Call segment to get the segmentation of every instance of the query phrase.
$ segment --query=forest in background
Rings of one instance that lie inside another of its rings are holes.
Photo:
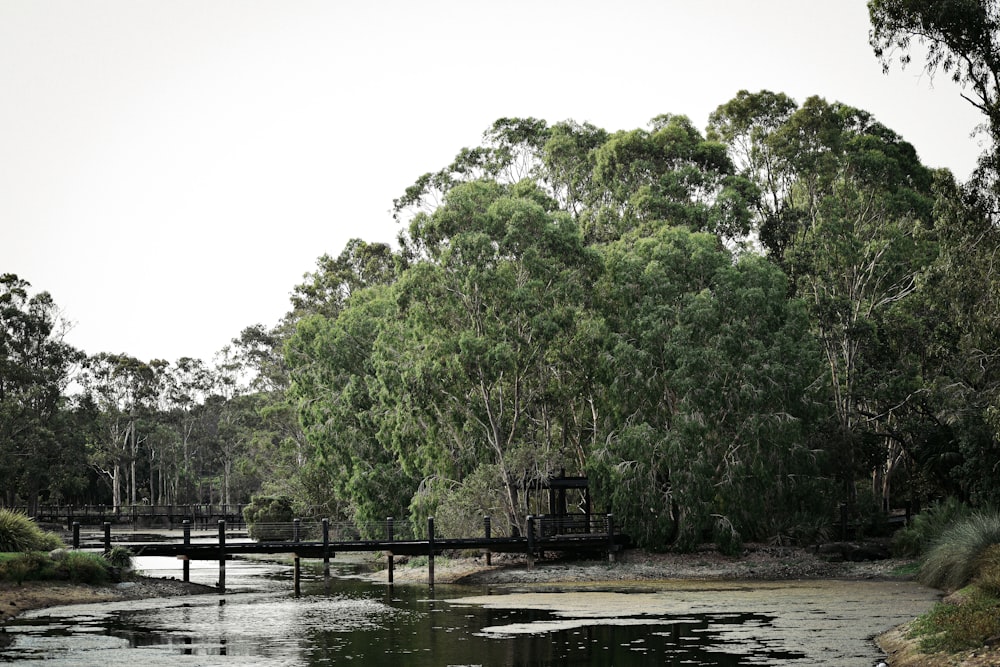
[[[365,524],[390,516],[409,519],[418,530],[432,514],[442,534],[476,533],[488,514],[496,532],[512,532],[540,508],[526,491],[560,474],[589,476],[594,510],[610,512],[641,546],[690,548],[709,535],[724,548],[745,540],[814,541],[826,535],[841,503],[861,522],[876,521],[887,509],[951,496],[976,506],[997,505],[1000,457],[1000,286],[995,265],[1000,247],[1000,96],[1000,12],[995,3],[871,1],[872,47],[887,69],[908,62],[912,43],[924,40],[928,73],[955,77],[984,116],[986,147],[968,183],[923,165],[911,145],[862,109],[812,96],[800,104],[781,93],[743,91],[717,108],[702,131],[683,115],[663,114],[639,130],[610,132],[586,123],[503,117],[485,131],[481,145],[462,149],[452,163],[422,176],[393,203],[401,231],[395,246],[355,239],[337,256],[323,255],[293,292],[289,313],[275,326],[249,326],[213,360],[142,361],[123,354],[86,355],[64,343],[65,326],[54,298],[11,273],[0,278],[0,500],[6,505],[239,503],[256,494],[290,497],[301,512]]]

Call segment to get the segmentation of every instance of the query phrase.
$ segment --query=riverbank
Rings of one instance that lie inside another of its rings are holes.
[[[485,556],[441,557],[435,559],[435,583],[440,584],[507,586],[620,583],[676,580],[705,581],[745,581],[844,580],[903,581],[915,578],[911,561],[896,559],[853,561],[810,550],[751,544],[740,557],[727,557],[710,548],[686,554],[660,553],[631,550],[621,554],[613,564],[604,559],[586,561],[538,560],[530,570],[523,555],[493,554],[491,566],[486,566]],[[215,588],[173,580],[139,577],[135,581],[101,586],[74,585],[67,582],[27,582],[20,586],[9,582],[0,582],[0,624],[25,611],[52,606],[198,594],[215,594]],[[905,624],[877,638],[880,647],[889,657],[891,667],[914,667],[920,665],[935,667],[1000,665],[1000,650],[978,651],[956,656],[929,656],[918,654],[912,641],[907,639]],[[425,558],[397,558],[393,576],[396,583],[426,584],[428,572]],[[360,575],[376,583],[387,583],[387,569]],[[350,553],[360,569],[370,568],[377,561]],[[344,553],[336,561],[354,560]]]
[[[215,588],[177,580],[136,577],[135,580],[112,584],[94,585],[47,581],[27,581],[20,585],[13,582],[0,581],[0,627],[13,617],[30,610],[56,606],[166,597],[212,593],[217,592]]]
[[[491,567],[486,565],[484,556],[455,558],[436,558],[435,563],[435,583],[475,585],[620,581],[645,581],[679,579],[722,580],[748,580],[857,579],[908,580],[915,577],[909,560],[887,558],[878,560],[854,561],[797,548],[749,545],[741,556],[731,557],[719,553],[713,548],[706,548],[690,553],[655,553],[639,550],[629,550],[617,556],[614,563],[605,559],[592,561],[538,560],[530,570],[523,555],[493,554]],[[396,583],[427,582],[428,570],[425,558],[409,560],[397,556],[393,579]],[[374,582],[388,582],[388,571],[383,569],[367,576]]]

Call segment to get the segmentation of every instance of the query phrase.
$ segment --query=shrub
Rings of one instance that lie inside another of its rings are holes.
[[[48,551],[64,546],[61,539],[53,533],[45,531],[39,528],[32,518],[20,512],[0,507],[0,551],[9,552]]]
[[[936,652],[941,651],[956,652],[972,648],[982,647],[987,639],[1000,635],[1000,603],[996,599],[977,591],[972,593],[960,604],[939,603],[927,614],[912,623],[910,637],[921,636],[920,649],[925,652]]]
[[[954,523],[969,516],[971,510],[965,505],[954,498],[949,498],[943,501],[933,504],[928,509],[912,518],[910,525],[897,531],[893,537],[892,550],[894,555],[904,557],[919,557],[939,537],[944,530]]]
[[[78,551],[72,551],[59,563],[56,571],[58,579],[66,579],[74,583],[100,584],[108,582],[111,578],[109,569],[110,565],[101,554]]]
[[[32,551],[17,554],[0,562],[0,580],[14,581],[19,585],[27,580],[34,580],[49,579],[54,577],[54,561],[46,554],[42,552]]]
[[[291,499],[286,496],[254,496],[251,501],[243,510],[244,518],[247,524],[249,537],[261,541],[279,541],[292,539],[293,535],[292,523],[294,518]]]
[[[129,570],[133,568],[134,564],[134,555],[130,549],[120,545],[113,547],[109,553],[105,557],[112,567],[124,570]]]
[[[984,593],[996,598],[1000,598],[1000,544],[994,544],[986,549],[979,560],[978,567],[978,573],[975,582]]]
[[[976,512],[954,524],[940,534],[928,551],[925,561],[921,568],[918,580],[926,585],[947,590],[955,590],[967,584],[975,575],[981,559],[991,546],[1000,543],[1000,512]]]

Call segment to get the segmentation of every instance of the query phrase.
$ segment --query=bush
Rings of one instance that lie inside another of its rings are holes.
[[[49,551],[64,546],[62,540],[53,533],[45,531],[39,528],[32,518],[20,512],[0,507],[0,552],[14,552]]]
[[[247,524],[249,537],[261,541],[278,541],[291,540],[293,536],[293,523],[294,515],[291,499],[286,496],[254,496],[251,501],[243,510],[244,518]]]
[[[971,509],[954,498],[949,498],[942,502],[935,503],[923,512],[918,514],[912,518],[910,525],[897,531],[893,537],[892,548],[893,554],[897,556],[914,558],[922,555],[927,548],[938,539],[944,530],[954,523],[969,516]]]
[[[975,582],[984,593],[996,598],[1000,598],[1000,544],[994,544],[986,549],[980,559],[978,565],[978,573]]]
[[[982,647],[987,639],[1000,635],[1000,601],[977,591],[972,593],[960,604],[939,603],[927,614],[912,623],[910,637],[921,636],[920,649],[928,653],[942,651],[955,652]]]
[[[109,562],[100,554],[79,551],[57,551],[52,554],[35,551],[15,554],[0,560],[0,580],[14,581],[19,585],[25,581],[45,581],[50,580],[69,581],[74,583],[103,584],[112,579],[112,568]]]
[[[112,547],[110,552],[105,557],[112,567],[124,570],[131,570],[134,565],[134,554],[129,548],[119,545]]]
[[[14,581],[19,585],[28,580],[35,580],[50,579],[55,577],[54,561],[44,552],[34,551],[19,553],[0,562],[0,580]]]
[[[954,524],[940,534],[928,551],[918,577],[919,581],[926,585],[947,590],[956,590],[969,583],[976,574],[982,558],[989,548],[1000,543],[1000,512],[975,512],[965,519]]]

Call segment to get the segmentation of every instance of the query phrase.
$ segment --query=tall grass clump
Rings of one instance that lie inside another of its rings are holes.
[[[1000,600],[1000,544],[994,544],[986,549],[980,558],[978,566],[978,572],[975,582],[984,593]]]
[[[0,552],[15,552],[48,551],[64,546],[61,539],[57,535],[43,530],[37,526],[33,519],[20,512],[5,508],[0,508]]]
[[[957,590],[970,582],[977,573],[983,556],[992,545],[1000,544],[1000,512],[975,512],[944,530],[927,551],[926,557],[917,579],[925,585],[946,590]]]
[[[913,517],[908,526],[897,531],[893,537],[892,549],[894,556],[916,558],[925,552],[940,536],[949,526],[969,516],[971,509],[966,505],[951,496],[943,501],[935,503],[922,512]]]

